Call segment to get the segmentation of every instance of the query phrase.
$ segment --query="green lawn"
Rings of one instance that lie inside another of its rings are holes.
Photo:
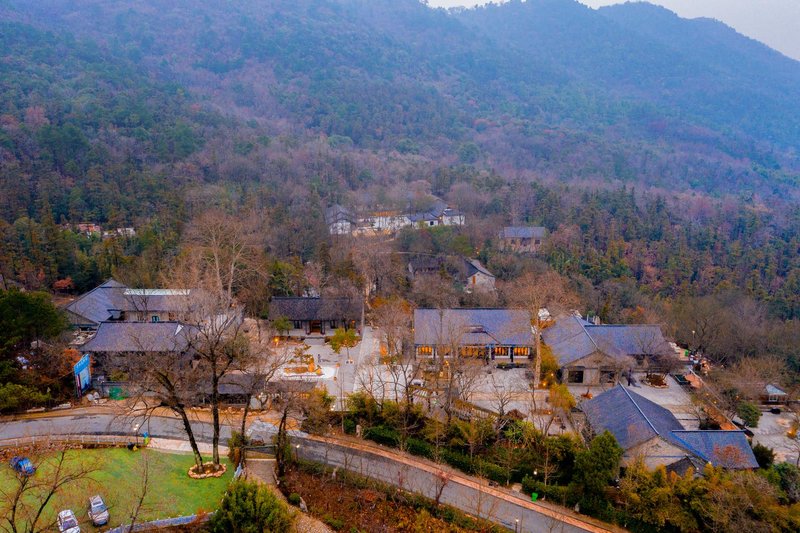
[[[193,480],[186,474],[193,462],[192,455],[163,453],[152,450],[133,451],[116,449],[76,450],[68,452],[70,468],[89,466],[94,470],[90,475],[91,479],[77,481],[68,486],[47,505],[51,520],[60,509],[71,508],[82,523],[86,518],[87,498],[94,494],[100,494],[110,508],[111,526],[119,525],[127,519],[141,491],[144,470],[148,471],[147,495],[138,520],[143,521],[191,514],[201,511],[211,511],[216,509],[233,474],[233,468],[228,463],[228,470],[223,477],[200,480]],[[13,489],[15,481],[14,474],[7,463],[0,465],[0,488],[5,492]],[[52,468],[52,457],[37,462],[36,480],[45,480]]]

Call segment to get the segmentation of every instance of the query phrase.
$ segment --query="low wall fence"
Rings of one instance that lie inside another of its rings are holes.
[[[189,525],[200,524],[207,522],[212,518],[214,512],[200,515],[193,515],[157,520],[135,524],[131,530],[130,525],[125,525],[107,530],[106,533],[127,533],[130,531],[149,531]]]
[[[92,445],[124,446],[130,443],[137,443],[137,438],[135,435],[115,434],[79,434],[71,435],[67,434],[65,435],[36,435],[6,439],[0,439],[0,448],[10,447],[31,446],[46,444],[62,443],[69,444]],[[140,446],[143,442],[143,438],[139,435],[138,440]]]

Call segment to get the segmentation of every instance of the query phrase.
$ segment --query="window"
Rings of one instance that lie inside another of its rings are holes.
[[[331,320],[330,322],[329,320],[329,325],[331,329],[336,329],[336,322],[335,320]]]
[[[509,354],[509,347],[502,346],[500,347],[495,347],[493,350],[494,355],[499,356],[508,356]]]
[[[614,369],[600,369],[600,383],[613,383],[616,381],[617,373]]]
[[[573,369],[568,371],[567,378],[567,383],[583,383],[584,379],[584,371],[581,367],[581,369]]]
[[[293,329],[301,329],[302,326],[301,321],[299,321],[295,320],[294,322],[293,320]]]
[[[421,355],[432,355],[433,353],[433,348],[430,346],[419,346],[418,349],[418,354]]]
[[[514,347],[513,350],[513,354],[516,356],[526,356],[529,354],[528,349],[527,347]]]
[[[157,315],[152,315],[151,320],[151,322],[156,323],[160,321],[160,317]]]

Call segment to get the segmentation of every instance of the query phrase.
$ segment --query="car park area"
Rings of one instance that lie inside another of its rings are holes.
[[[121,525],[130,515],[144,491],[144,500],[137,518],[138,522],[188,515],[216,509],[233,474],[231,467],[223,477],[198,480],[191,479],[186,473],[194,461],[191,455],[180,453],[167,453],[146,449],[133,451],[123,448],[79,449],[66,451],[67,457],[61,467],[66,471],[88,470],[86,476],[69,485],[68,490],[60,491],[45,508],[45,523],[52,523],[59,527],[59,522],[69,523],[66,511],[72,511],[82,531],[93,531]],[[29,478],[39,484],[53,478],[56,465],[55,454],[31,454],[30,459],[37,471]],[[0,494],[10,494],[16,489],[19,475],[11,466],[9,460],[0,463]],[[143,483],[145,471],[147,483]]]

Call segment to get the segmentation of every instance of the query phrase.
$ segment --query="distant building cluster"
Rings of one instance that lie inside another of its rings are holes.
[[[325,219],[331,235],[369,235],[392,234],[406,227],[417,228],[443,226],[461,226],[465,224],[465,216],[458,210],[449,206],[440,199],[436,199],[431,207],[427,210],[416,212],[386,211],[377,211],[371,212],[364,216],[357,216],[350,210],[340,205],[331,206],[326,210]]]
[[[105,239],[116,237],[131,238],[136,236],[136,230],[132,227],[119,227],[108,230],[104,230],[99,224],[86,222],[76,224],[71,227],[67,226],[68,229],[73,229],[79,233],[88,237],[99,236]]]

